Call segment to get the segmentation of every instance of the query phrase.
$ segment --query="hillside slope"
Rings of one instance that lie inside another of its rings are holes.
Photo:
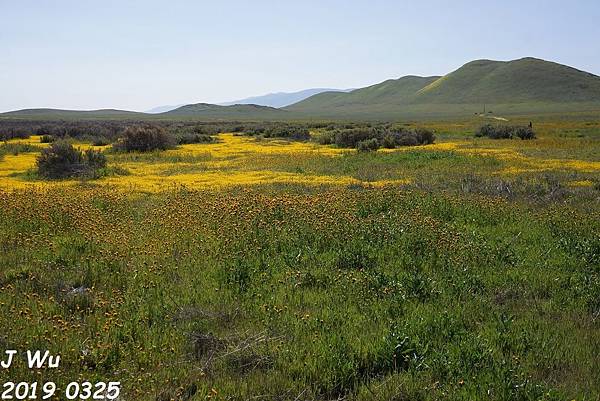
[[[388,104],[395,105],[404,103],[419,90],[435,81],[440,77],[429,77],[407,76],[397,79],[390,79],[378,84],[344,93],[336,92],[325,92],[311,97],[303,101],[287,107],[286,110],[304,112],[309,112],[316,109],[325,108],[331,108],[342,109],[346,107],[375,104]]]
[[[508,103],[547,102],[567,103],[574,102],[593,102],[600,101],[600,77],[570,67],[547,61],[531,58],[526,58],[513,61],[505,62],[486,60],[479,60],[468,63],[459,69],[437,80],[419,91],[411,101],[413,103],[493,103],[497,104]]]
[[[477,60],[466,64],[457,70],[442,77],[419,77],[409,76],[345,93],[321,93],[284,109],[314,116],[337,118],[355,117],[360,118],[392,118],[446,117],[472,114],[482,110],[484,104],[497,112],[513,114],[589,110],[600,110],[600,77],[568,66],[533,58],[525,58],[508,62],[487,60]]]

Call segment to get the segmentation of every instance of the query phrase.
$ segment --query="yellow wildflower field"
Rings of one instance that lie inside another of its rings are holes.
[[[175,149],[147,154],[121,154],[110,151],[110,145],[93,147],[107,152],[109,164],[120,172],[93,181],[93,185],[108,186],[127,191],[157,192],[175,188],[201,189],[268,184],[297,184],[313,186],[331,186],[368,185],[372,187],[409,184],[427,173],[449,173],[453,170],[480,172],[492,176],[509,177],[542,172],[568,172],[593,175],[600,172],[600,161],[588,158],[562,157],[563,153],[552,152],[557,142],[554,138],[543,138],[526,144],[522,141],[498,141],[460,137],[443,137],[435,144],[423,146],[381,150],[374,154],[359,154],[355,149],[345,149],[308,142],[262,139],[228,133],[217,135],[218,140],[214,143],[181,145]],[[35,170],[37,152],[28,152],[15,155],[7,154],[0,161],[0,189],[42,188],[80,184],[79,180],[46,181],[33,178],[28,172]],[[34,136],[27,139],[19,139],[10,142],[32,145],[41,148],[49,146],[40,142],[40,137]],[[589,186],[594,184],[586,177],[578,177],[571,186]],[[81,149],[93,146],[82,142],[74,144]],[[456,158],[443,164],[437,159],[451,157]],[[479,171],[475,161],[481,161],[486,167]],[[414,166],[414,159],[423,159],[421,164]],[[382,166],[375,171],[371,171],[378,162]]]

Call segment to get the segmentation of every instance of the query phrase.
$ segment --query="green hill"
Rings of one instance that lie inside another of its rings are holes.
[[[258,119],[285,118],[289,113],[283,110],[271,107],[251,104],[238,104],[229,106],[225,106],[203,103],[184,105],[176,109],[159,115],[166,118],[171,118],[175,117],[180,118],[222,119]]]
[[[459,69],[437,80],[419,91],[411,101],[413,103],[493,103],[498,104],[509,103],[546,102],[568,103],[575,102],[600,102],[600,77],[569,67],[555,63],[532,58],[525,58],[508,62],[481,60],[470,62]]]
[[[1,113],[0,118],[16,118],[39,119],[117,119],[150,120],[162,119],[166,120],[177,119],[196,119],[200,120],[231,119],[249,120],[256,119],[286,119],[291,113],[280,109],[265,106],[251,105],[253,104],[225,106],[201,103],[182,106],[168,112],[152,114],[110,109],[87,111],[48,109],[27,109]]]
[[[0,112],[0,117],[38,119],[136,119],[143,118],[146,114],[136,112],[112,109],[90,110],[66,110],[46,108],[40,108],[36,109],[26,109],[1,113]]]
[[[406,103],[406,100],[412,96],[419,90],[436,81],[439,77],[429,77],[408,76],[393,80],[388,80],[381,83],[364,88],[354,90],[347,93],[341,92],[325,92],[314,96],[286,108],[287,110],[297,112],[310,112],[324,108],[328,110],[331,109],[338,109],[338,112],[343,112],[347,108],[359,108],[365,105],[398,105]]]
[[[484,104],[496,112],[511,114],[591,110],[600,110],[600,77],[577,69],[551,62],[532,58],[526,58],[507,62],[486,60],[473,61],[442,77],[430,77],[426,78],[410,76],[388,81],[347,93],[322,93],[286,108],[286,110],[315,116],[328,117],[392,118],[397,117],[444,117],[471,114],[482,110]]]

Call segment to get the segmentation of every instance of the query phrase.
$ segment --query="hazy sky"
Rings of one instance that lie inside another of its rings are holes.
[[[567,64],[600,75],[600,0],[542,1],[513,0],[445,1],[354,1],[350,0],[238,1],[120,1],[0,0],[0,111],[37,107],[80,109],[112,108],[144,110],[161,105],[198,102],[218,102],[279,91],[292,91],[315,87],[359,87],[406,75],[442,75],[474,59],[485,58],[503,60],[532,56]]]

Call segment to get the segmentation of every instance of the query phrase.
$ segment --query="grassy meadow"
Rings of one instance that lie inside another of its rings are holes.
[[[76,142],[75,147],[101,149],[109,161],[106,173],[96,180],[43,180],[35,174],[35,161],[44,145],[37,136],[0,143],[0,349],[47,349],[62,356],[60,368],[32,372],[22,365],[11,372],[12,381],[55,381],[61,387],[74,380],[122,381],[121,400],[600,400],[600,123],[591,119],[547,119],[533,124],[538,138],[530,141],[473,138],[478,121],[427,122],[424,126],[436,131],[435,144],[364,152],[306,141],[255,138],[231,133],[217,134],[213,143],[188,144],[149,153],[117,153],[107,146]]]

